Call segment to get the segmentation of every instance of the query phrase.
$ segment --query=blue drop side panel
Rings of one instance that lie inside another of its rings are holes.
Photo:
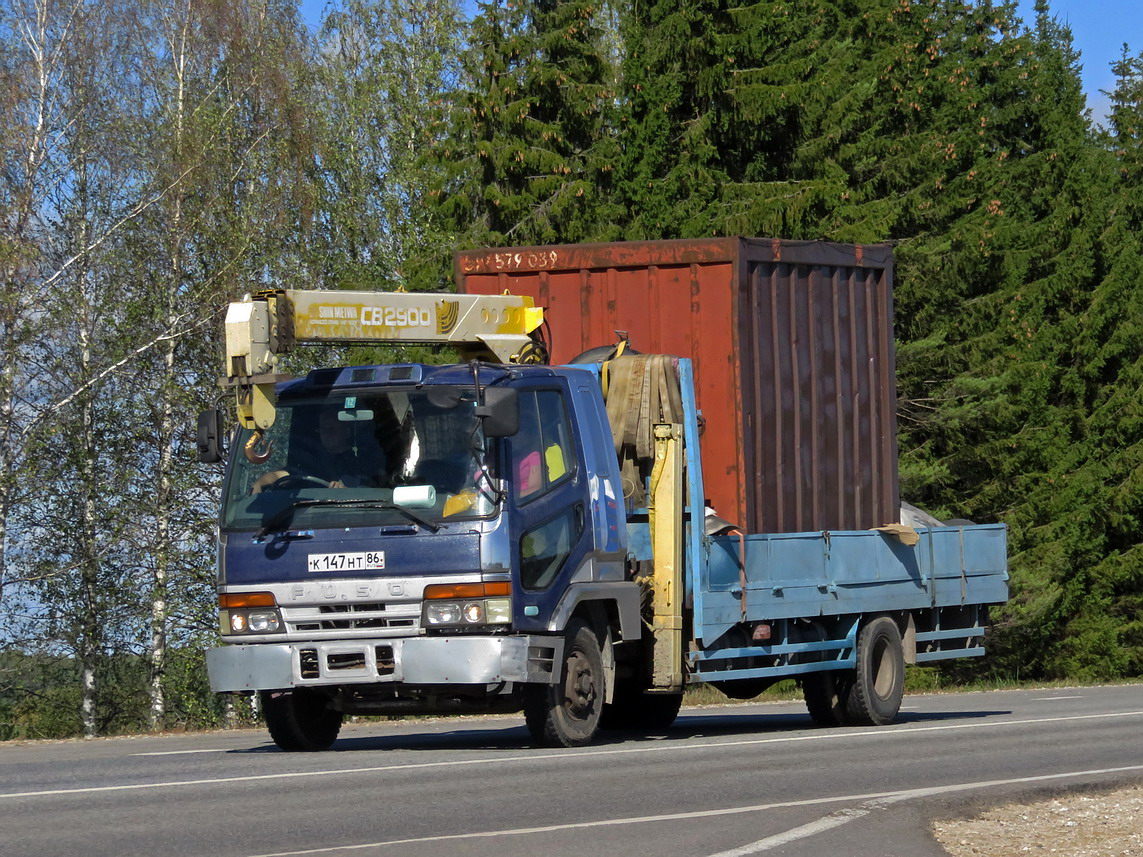
[[[756,621],[911,610],[959,605],[1003,603],[1007,598],[1006,526],[996,525],[918,529],[919,543],[911,548],[878,531],[858,531],[752,535],[745,536],[746,621]],[[711,539],[708,564],[699,567],[700,596],[696,597],[695,635],[706,642],[715,640],[742,619],[738,537],[724,536]]]

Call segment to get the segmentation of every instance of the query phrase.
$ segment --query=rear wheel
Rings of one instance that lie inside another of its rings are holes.
[[[628,685],[621,687],[617,684],[614,701],[604,705],[600,722],[600,728],[612,730],[647,731],[662,731],[668,729],[677,718],[683,697],[682,693],[650,693],[637,686]]]
[[[852,722],[867,725],[884,725],[892,722],[898,714],[903,696],[905,666],[902,639],[896,623],[890,617],[880,616],[867,623],[858,634],[856,650],[856,672],[853,688],[846,705],[848,716]]]
[[[854,685],[854,675],[852,669],[809,673],[802,677],[802,688],[806,707],[814,723],[823,726],[832,726],[843,725],[848,721],[847,704]]]
[[[289,691],[262,691],[261,696],[262,710],[271,736],[278,747],[285,751],[297,751],[310,752],[327,750],[334,743],[342,725],[343,713],[329,707],[329,698],[310,689],[302,688]]]
[[[642,706],[640,720],[640,728],[649,731],[660,731],[668,729],[675,721],[680,710],[683,698],[683,693],[653,693],[645,692],[642,696]]]
[[[532,738],[542,745],[571,747],[589,744],[598,728],[603,707],[604,681],[602,658],[598,639],[589,626],[579,620],[573,620],[566,629],[564,659],[560,682],[553,685],[531,685],[526,688],[524,709],[526,722]]]

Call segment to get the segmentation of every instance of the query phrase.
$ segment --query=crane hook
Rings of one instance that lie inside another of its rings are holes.
[[[248,461],[254,464],[259,464],[268,460],[272,452],[273,446],[273,442],[265,438],[264,431],[260,428],[256,428],[251,436],[244,446],[244,454]],[[258,445],[264,441],[264,446],[258,449]]]

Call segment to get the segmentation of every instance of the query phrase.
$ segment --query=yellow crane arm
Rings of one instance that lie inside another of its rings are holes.
[[[478,295],[285,289],[262,291],[229,305],[226,320],[226,357],[224,385],[236,387],[238,418],[244,427],[267,429],[274,423],[274,384],[284,378],[275,373],[279,357],[301,344],[415,344],[448,345],[458,348],[467,358],[490,359],[499,362],[536,362],[532,333],[543,323],[543,309],[535,306],[530,297],[509,295]]]

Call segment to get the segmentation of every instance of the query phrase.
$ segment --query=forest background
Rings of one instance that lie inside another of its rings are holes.
[[[1114,679],[1143,677],[1143,59],[1124,48],[1102,125],[1087,114],[1071,35],[1042,0],[1026,24],[1013,4],[943,0],[518,0],[468,6],[456,0],[334,0],[311,28],[291,0],[5,0],[0,6],[0,146],[0,739],[218,725],[228,712],[206,686],[202,652],[215,642],[214,528],[221,470],[194,462],[193,417],[219,401],[220,334],[225,303],[256,287],[450,289],[453,250],[481,246],[740,235],[895,244],[902,497],[936,514],[1010,525],[1012,601],[995,613],[989,656],[946,677]]]

